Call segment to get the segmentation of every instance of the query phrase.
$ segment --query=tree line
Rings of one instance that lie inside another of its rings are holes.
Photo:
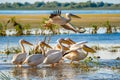
[[[39,10],[42,9],[40,10],[46,9],[47,10],[52,9],[56,9],[54,8],[59,9],[120,9],[120,4],[107,3],[101,2],[103,1],[99,2],[91,2],[93,1],[81,2],[76,3],[74,2],[68,2],[62,3],[55,1],[51,2],[39,2],[31,3],[27,2],[23,3],[17,2],[11,3],[5,2],[7,3],[0,3],[0,10],[6,10],[4,9],[8,10],[12,9],[13,10],[26,10],[24,9],[31,10]]]

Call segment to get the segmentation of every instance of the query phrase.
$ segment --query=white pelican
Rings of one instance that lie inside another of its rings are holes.
[[[46,53],[47,55],[43,62],[43,64],[51,64],[51,68],[52,66],[53,68],[55,63],[59,63],[59,62],[62,58],[64,54],[64,52],[62,44],[61,44],[64,40],[65,39],[61,39],[57,40],[57,41],[61,48],[61,50],[51,50]]]
[[[69,45],[77,43],[69,38],[65,38],[66,41],[69,42]]]
[[[64,46],[63,44],[63,50],[66,51],[71,49],[71,50],[79,48],[81,44],[88,43],[85,41],[79,42],[77,43],[70,39],[70,38],[61,39],[64,41],[60,42],[67,45]],[[56,50],[60,50],[61,48],[59,44],[56,44],[54,48]]]
[[[19,43],[21,48],[21,53],[20,53],[13,55],[13,57],[11,61],[12,63],[18,66],[21,66],[24,61],[26,58],[27,52],[26,54],[25,48],[23,44],[27,44],[31,46],[32,46],[34,45],[22,39],[18,41],[20,42]]]
[[[70,42],[74,44],[70,46],[70,50],[69,50],[66,52],[64,57],[71,60],[70,64],[71,63],[73,62],[71,61],[77,61],[82,60],[87,57],[88,53],[88,52],[95,53],[95,52],[96,51],[91,48],[85,45],[86,41],[84,41],[76,43],[70,39],[66,39],[66,41],[72,41]]]
[[[69,42],[69,50],[75,50],[82,47],[80,46],[84,44],[87,43],[87,41],[83,41],[77,42],[77,43],[69,38],[65,38],[65,42],[63,42],[68,44]]]
[[[68,45],[72,44],[69,42],[71,41],[65,41],[64,39],[60,39],[62,40],[61,43]],[[59,43],[55,45],[54,49],[57,50],[61,50],[61,46],[59,44]],[[70,50],[69,49],[69,47],[62,45],[64,51]]]
[[[51,24],[56,24],[61,26],[65,29],[73,31],[76,33],[76,32],[80,32],[79,31],[75,29],[75,28],[72,24],[68,23],[71,21],[71,17],[80,18],[79,16],[71,14],[72,13],[66,13],[66,18],[65,18],[61,16],[61,12],[62,11],[59,10],[55,11],[52,13],[51,14],[49,17],[49,20],[45,22],[47,23],[44,25],[46,27],[50,25]]]
[[[25,61],[23,62],[30,66],[32,67],[36,67],[38,65],[42,63],[45,57],[45,53],[44,48],[45,46],[49,48],[51,48],[51,46],[50,46],[43,41],[41,42],[39,42],[38,45],[35,47],[38,48],[37,46],[38,46],[39,46],[41,51],[42,51],[42,54],[33,54],[27,57]]]
[[[59,44],[56,44],[54,48],[56,50],[60,50],[61,48]],[[65,46],[63,46],[63,50],[65,51],[69,50],[69,48]]]
[[[75,50],[73,49],[81,48],[85,51],[87,52],[91,52],[94,53],[96,51],[90,48],[86,45],[84,44],[88,42],[86,41],[77,42],[77,43],[70,39],[71,38],[67,38],[64,40],[69,41],[66,43],[70,42],[71,43],[70,48],[70,50]]]
[[[68,42],[61,38],[62,39],[59,39],[56,41],[58,42],[55,46],[52,50],[47,51],[47,53],[45,53],[45,56],[47,56],[52,53],[58,51],[62,50],[61,49],[61,47],[59,43],[63,43],[68,45],[70,42]],[[69,50],[69,48],[63,45],[62,44],[63,51],[65,51]],[[59,42],[58,43],[59,40],[61,41]]]

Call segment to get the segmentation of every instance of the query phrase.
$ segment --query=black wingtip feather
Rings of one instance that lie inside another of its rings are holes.
[[[59,9],[54,11],[50,14],[49,18],[52,18],[56,16],[60,16],[61,14],[61,9],[60,11]]]

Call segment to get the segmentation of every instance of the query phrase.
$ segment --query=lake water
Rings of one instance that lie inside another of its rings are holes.
[[[64,14],[67,13],[71,13],[72,12],[74,14],[120,14],[120,10],[62,10],[63,15]],[[49,13],[53,12],[53,10],[0,10],[0,14],[12,14],[10,15],[17,14],[51,14]]]
[[[79,34],[65,34],[55,35],[51,36],[51,39],[50,44],[55,44],[57,39],[62,38],[68,38],[68,37],[77,42],[84,41],[88,41],[88,43],[95,44],[109,44],[107,45],[112,44],[120,44],[120,33],[106,34],[81,34],[77,33]],[[24,39],[32,43],[36,43],[36,41],[43,40],[44,36],[38,35],[31,35],[27,36],[8,36],[2,37],[1,35],[0,40],[0,50],[2,50],[5,46],[2,45],[7,45],[8,43],[9,46],[18,45],[18,41],[21,39]]]

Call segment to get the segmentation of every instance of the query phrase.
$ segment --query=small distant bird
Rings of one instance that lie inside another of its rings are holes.
[[[45,22],[46,24],[45,25],[46,27],[51,24],[56,24],[61,26],[65,29],[73,31],[76,33],[76,32],[80,32],[79,31],[75,29],[75,28],[72,24],[68,23],[71,21],[71,17],[80,18],[82,18],[78,16],[70,13],[66,13],[66,18],[61,16],[61,10],[55,10],[57,11],[52,11],[54,12],[50,14],[49,19],[49,20]]]

